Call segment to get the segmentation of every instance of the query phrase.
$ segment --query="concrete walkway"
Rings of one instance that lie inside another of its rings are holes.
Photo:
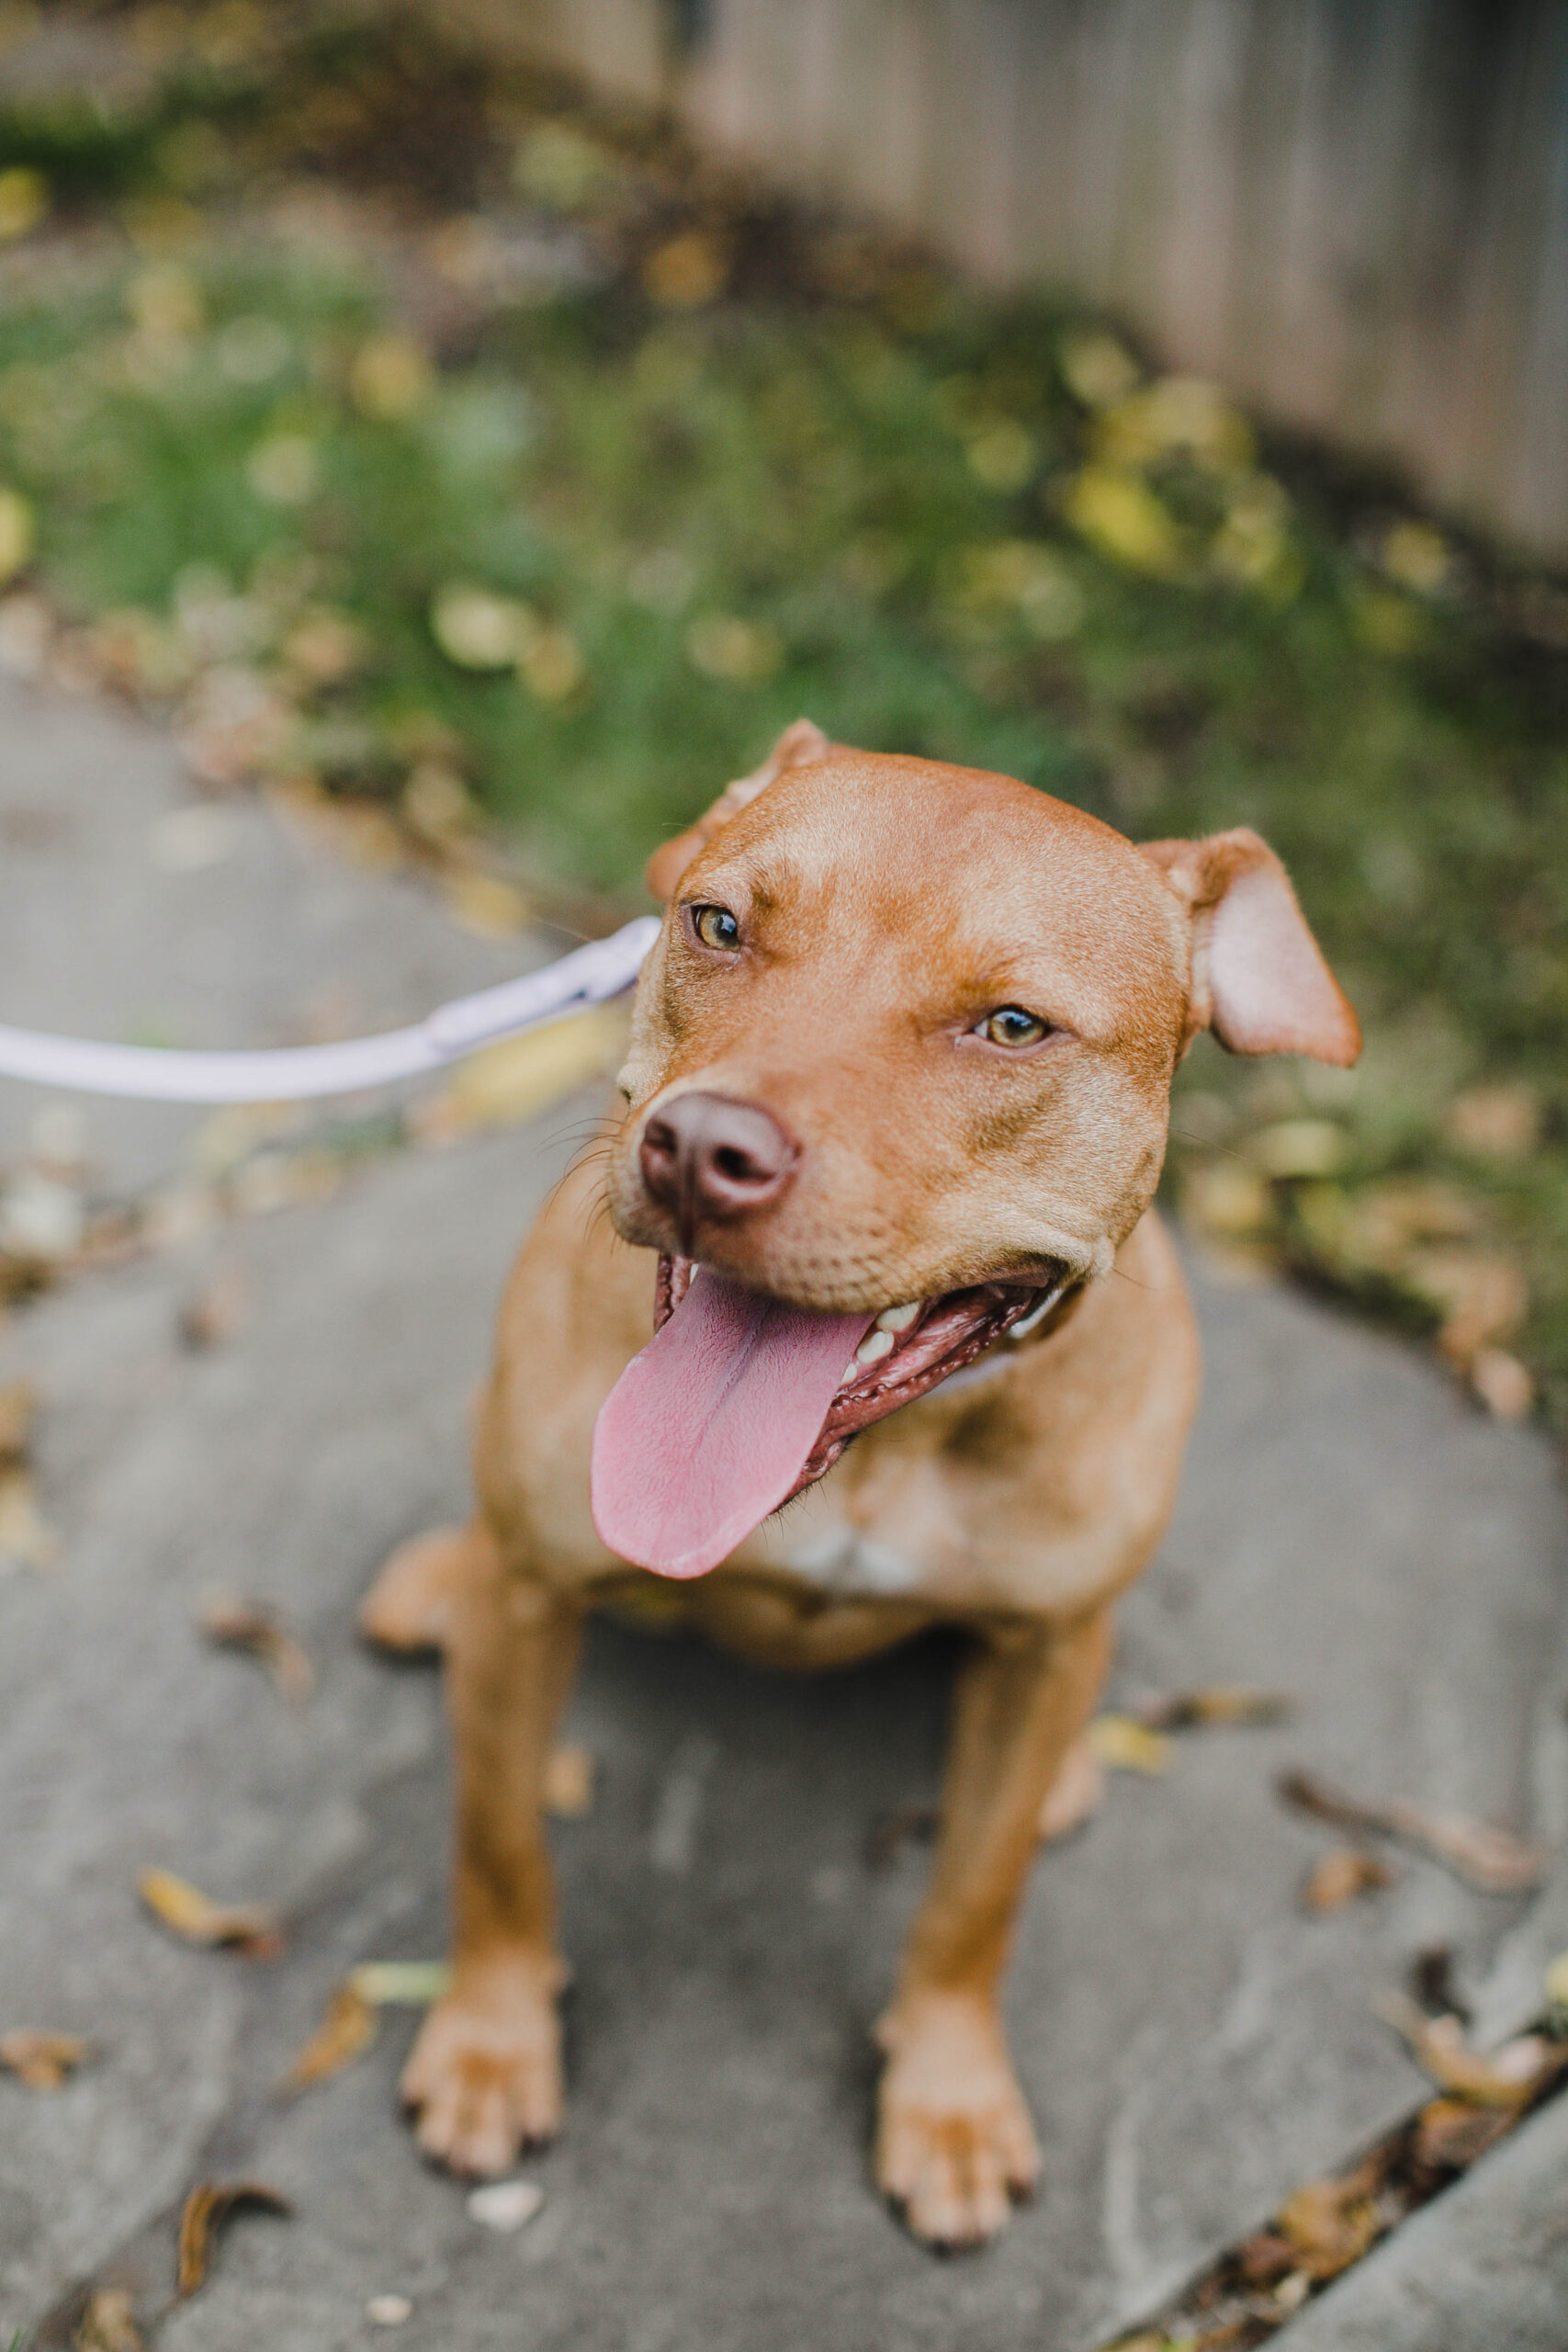
[[[1425,2085],[1370,2007],[1423,1945],[1449,1941],[1488,2034],[1532,2012],[1543,1958],[1568,1939],[1562,1882],[1529,1901],[1480,1897],[1418,1860],[1390,1892],[1326,1919],[1301,1916],[1296,1888],[1328,1837],[1280,1810],[1273,1776],[1298,1762],[1369,1796],[1405,1793],[1563,1838],[1562,1501],[1545,1444],[1482,1421],[1417,1354],[1280,1289],[1200,1283],[1208,1391],[1177,1528],[1122,1616],[1120,1694],[1237,1681],[1289,1690],[1299,1713],[1278,1729],[1190,1734],[1163,1779],[1117,1776],[1100,1818],[1037,1868],[1010,1986],[1015,2046],[1046,2148],[1043,2193],[991,2253],[940,2263],[905,2239],[865,2186],[874,2018],[925,1865],[918,1848],[873,1872],[863,1849],[879,1815],[933,1790],[949,1661],[939,1644],[815,1682],[766,1679],[673,1635],[600,1624],[568,1730],[599,1760],[595,1807],[558,1832],[572,1994],[569,2133],[523,2169],[547,2194],[540,2217],[512,2237],[479,2226],[457,2187],[420,2165],[394,2109],[412,2018],[393,2012],[367,2058],[288,2107],[268,2093],[349,1965],[442,1951],[447,1792],[436,1676],[370,1658],[353,1639],[354,1605],[389,1545],[465,1504],[463,1419],[510,1250],[568,1153],[579,1101],[526,1130],[380,1160],[335,1194],[70,1283],[0,1329],[0,1381],[25,1372],[42,1393],[39,1484],[63,1552],[56,1573],[0,1577],[0,2022],[88,2033],[104,2055],[52,2098],[0,2078],[0,2341],[55,2311],[39,2341],[64,2345],[73,2283],[123,2276],[157,2296],[180,2196],[195,2178],[257,2177],[290,2197],[293,2218],[236,2221],[206,2290],[163,2327],[167,2352],[331,2352],[380,2339],[367,2300],[407,2296],[409,2352],[1082,2352],[1418,2101]],[[333,989],[368,1027],[515,967],[516,953],[464,938],[415,888],[312,857],[256,805],[236,808],[220,862],[174,874],[147,847],[182,787],[155,734],[8,688],[0,720],[0,1013],[123,1035],[143,1020],[179,1042],[265,1042]],[[1285,2332],[1306,2351],[1461,2352],[1550,2339],[1509,2319],[1540,2304],[1552,2263],[1530,2151],[1561,2143],[1562,2111],[1550,2112]],[[149,1863],[288,1915],[287,1956],[251,1962],[175,1946],[138,1908],[134,1876]],[[212,1583],[278,1603],[305,1636],[320,1678],[310,1709],[290,1715],[252,1664],[204,1646],[192,1611]],[[111,1185],[151,1182],[188,1148],[184,1115],[91,1108],[87,1136]],[[214,1264],[245,1265],[252,1308],[226,1345],[194,1354],[179,1342],[178,1312]],[[18,1149],[39,1101],[0,1086],[0,1149]],[[1475,2229],[1514,2231],[1518,2260],[1489,2270]]]

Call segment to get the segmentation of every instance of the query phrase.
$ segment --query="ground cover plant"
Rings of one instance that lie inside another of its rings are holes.
[[[461,906],[474,921],[515,921],[519,881],[545,906],[634,906],[645,855],[804,711],[842,740],[1008,770],[1145,837],[1254,823],[1284,857],[1369,1035],[1357,1072],[1237,1065],[1201,1041],[1179,1088],[1171,1191],[1238,1272],[1280,1262],[1425,1331],[1495,1412],[1568,1414],[1568,591],[1427,517],[1401,489],[1261,432],[1214,388],[1162,374],[1123,334],[1046,299],[986,300],[870,232],[806,216],[701,164],[657,126],[607,119],[566,90],[481,60],[412,19],[375,25],[225,0],[218,7],[99,10],[91,24],[118,64],[96,99],[0,75],[0,651],[10,669],[123,692],[172,715],[205,789],[251,785],[360,810],[361,842],[439,867],[457,842],[484,846]],[[13,60],[42,37],[26,11],[9,11]]]

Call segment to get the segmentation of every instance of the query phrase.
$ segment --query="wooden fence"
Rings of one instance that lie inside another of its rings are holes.
[[[1121,314],[1173,366],[1212,374],[1279,419],[1397,462],[1437,501],[1541,553],[1568,560],[1568,0],[441,0],[443,11],[629,100],[672,108],[701,140],[744,158],[776,182],[912,231],[991,282],[1053,285]]]

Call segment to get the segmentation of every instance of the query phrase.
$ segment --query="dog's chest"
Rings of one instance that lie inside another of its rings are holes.
[[[784,1564],[790,1571],[820,1590],[837,1595],[867,1598],[906,1598],[917,1592],[925,1574],[924,1565],[891,1545],[838,1521],[815,1530],[784,1547]]]

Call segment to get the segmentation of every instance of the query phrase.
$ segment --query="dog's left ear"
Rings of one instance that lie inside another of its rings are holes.
[[[809,764],[826,756],[833,747],[821,729],[807,718],[800,718],[784,731],[762,764],[750,775],[731,782],[694,827],[655,851],[645,870],[645,882],[651,896],[664,903],[670,899],[686,870],[713,834],[786,770]]]
[[[1301,911],[1284,866],[1258,834],[1244,827],[1198,840],[1175,840],[1140,844],[1142,854],[1158,867],[1187,910],[1194,935],[1189,1037],[1206,1025],[1231,1052],[1247,1055],[1296,1052],[1343,1068],[1356,1062],[1361,1044],[1358,1017],[1337,984]]]

